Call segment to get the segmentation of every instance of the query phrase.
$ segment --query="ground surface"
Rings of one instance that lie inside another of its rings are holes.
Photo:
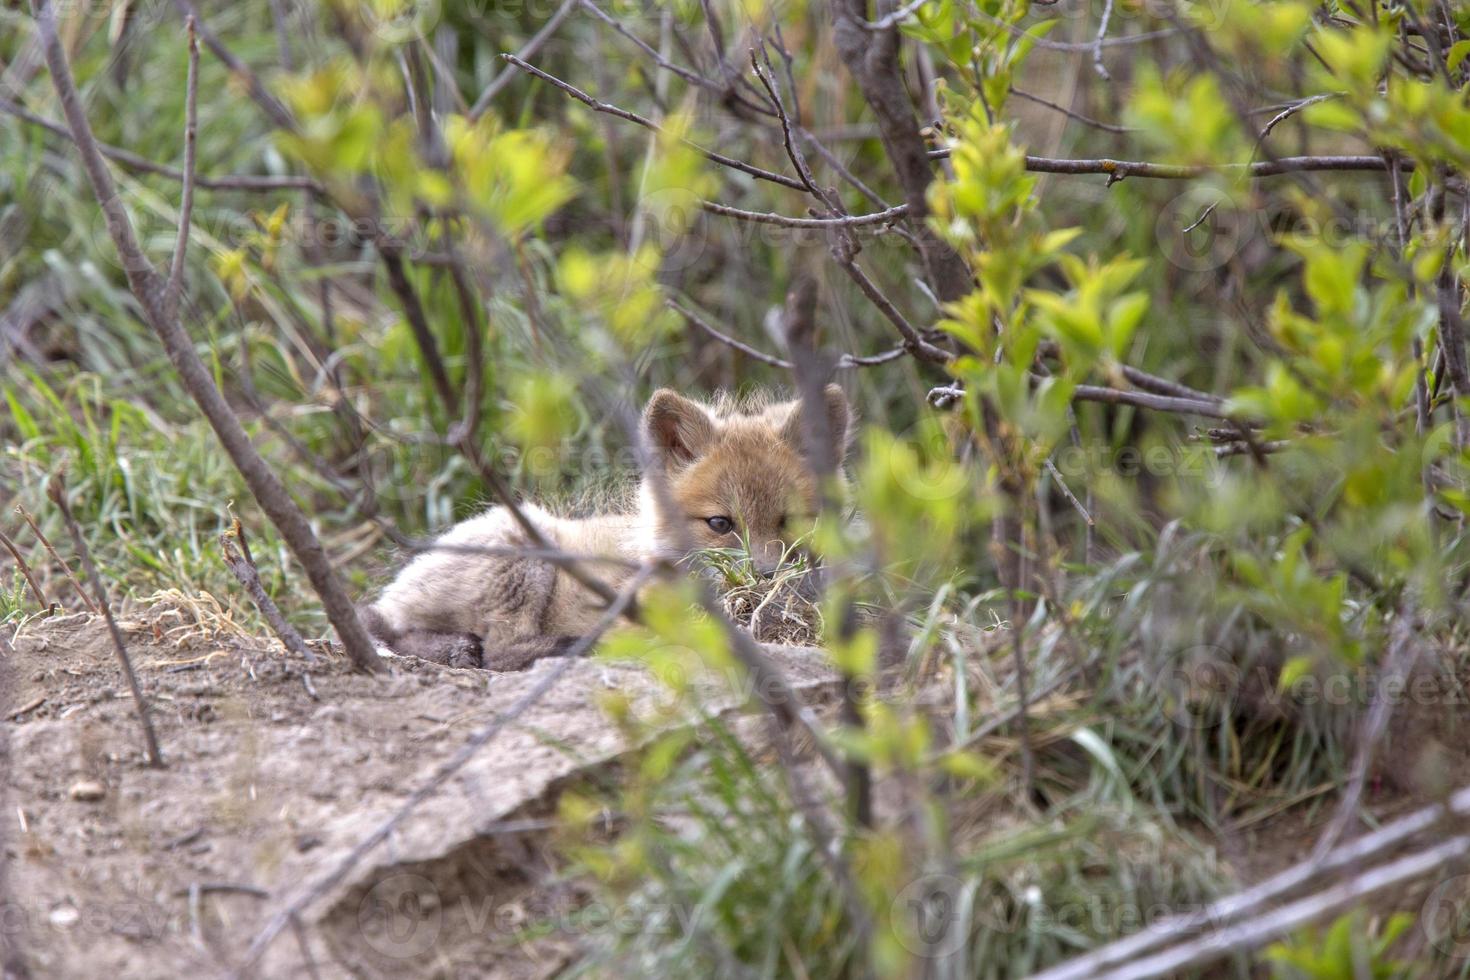
[[[0,882],[10,897],[0,908],[0,949],[19,947],[30,977],[146,978],[226,975],[243,961],[250,941],[325,879],[480,729],[566,663],[547,659],[524,673],[497,674],[395,659],[387,677],[358,675],[325,649],[310,666],[187,605],[162,604],[121,623],[151,705],[167,766],[146,767],[133,706],[102,621],[82,614],[30,622],[0,652],[0,751],[0,800]],[[595,660],[574,662],[541,699],[483,748],[339,880],[330,880],[266,948],[256,975],[264,977],[552,977],[577,958],[580,937],[618,924],[589,916],[575,883],[559,879],[547,832],[559,792],[570,785],[612,778],[632,745],[602,705],[615,692],[645,718],[668,703],[667,689],[641,667]],[[1365,809],[1385,818],[1470,779],[1461,710],[1427,712],[1410,707],[1397,715],[1392,743],[1366,790]],[[1324,785],[1314,801],[1209,840],[1233,878],[1256,881],[1303,858],[1336,806],[1335,786]],[[804,698],[827,705],[836,687],[819,651],[798,647],[767,647]],[[726,687],[710,687],[709,712],[725,715],[739,711]],[[735,722],[754,739],[765,730],[754,718]],[[1403,907],[1402,896],[1387,896],[1382,908]]]
[[[398,660],[386,679],[353,674],[339,658],[319,657],[303,682],[302,663],[287,659],[275,645],[199,627],[187,611],[154,610],[147,620],[123,620],[129,647],[151,701],[166,768],[145,766],[133,706],[102,622],[81,614],[30,623],[16,636],[7,673],[15,687],[3,700],[13,763],[2,815],[11,899],[2,926],[34,977],[145,978],[222,975],[242,958],[251,939],[304,890],[330,872],[478,729],[562,663],[546,660],[524,673],[495,675]],[[631,746],[598,705],[614,689],[649,711],[666,697],[660,684],[635,665],[577,662],[546,696],[497,737],[301,916],[301,932],[286,927],[261,960],[260,976],[547,976],[569,963],[575,951],[575,895],[546,893],[545,820],[561,787],[605,772]],[[788,676],[816,701],[830,693],[830,681],[812,650],[772,647]],[[548,917],[567,928],[526,942],[524,925]]]

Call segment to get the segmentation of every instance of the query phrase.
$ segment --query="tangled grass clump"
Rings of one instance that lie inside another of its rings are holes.
[[[755,565],[747,551],[740,549],[709,549],[698,554],[705,572],[713,579],[719,592],[722,609],[736,624],[745,629],[759,642],[807,646],[820,646],[824,630],[823,617],[818,603],[817,568],[803,552],[789,554],[775,574],[765,575]]]

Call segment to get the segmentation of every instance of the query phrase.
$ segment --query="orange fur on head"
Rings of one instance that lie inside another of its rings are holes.
[[[773,572],[793,542],[809,530],[818,505],[818,489],[806,457],[807,434],[800,402],[744,407],[729,403],[706,407],[666,388],[653,395],[644,413],[644,431],[655,471],[644,478],[643,508],[659,552],[668,556],[706,548],[748,547],[759,571]],[[845,395],[835,384],[825,388],[826,428],[840,469],[853,423]],[[669,506],[662,505],[653,480],[667,479]]]

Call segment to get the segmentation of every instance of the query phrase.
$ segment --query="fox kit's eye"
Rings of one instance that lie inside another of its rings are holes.
[[[777,522],[776,527],[779,532],[785,532],[788,527],[788,518],[786,515],[782,515]]]
[[[729,517],[723,516],[714,516],[705,519],[707,524],[716,534],[722,535],[729,533],[734,527],[734,523]]]

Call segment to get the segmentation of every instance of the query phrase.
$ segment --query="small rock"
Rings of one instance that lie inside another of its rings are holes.
[[[75,925],[80,920],[80,912],[76,907],[68,902],[59,905],[51,909],[48,917],[51,924],[58,929],[66,929]]]
[[[69,790],[69,795],[72,800],[84,802],[93,802],[102,800],[106,795],[106,788],[102,782],[94,780],[79,780],[72,785]]]

